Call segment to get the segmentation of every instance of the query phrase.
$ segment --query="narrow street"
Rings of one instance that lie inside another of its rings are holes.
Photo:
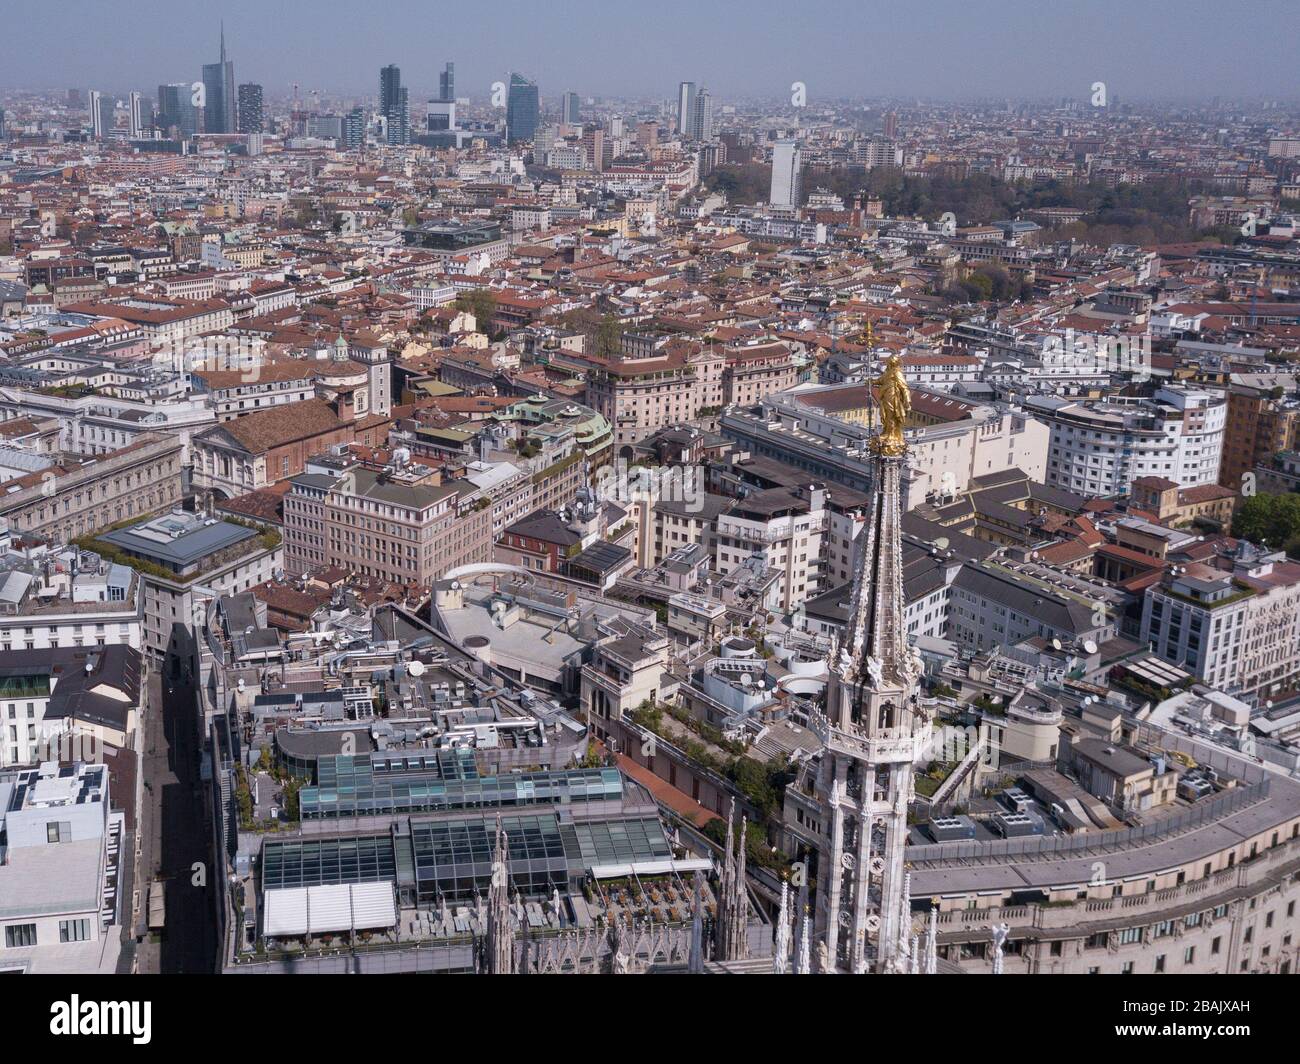
[[[141,905],[136,932],[145,936],[138,950],[140,973],[203,973],[213,971],[216,946],[211,910],[214,870],[209,867],[209,834],[201,800],[199,758],[201,744],[197,734],[194,687],[188,675],[174,677],[170,659],[149,681],[143,764],[144,790],[140,821],[142,845],[137,882]],[[147,885],[160,877],[166,880],[166,927],[157,943],[147,931]]]

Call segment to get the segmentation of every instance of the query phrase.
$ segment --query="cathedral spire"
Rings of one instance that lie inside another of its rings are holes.
[[[486,921],[486,950],[485,967],[488,974],[511,974],[514,970],[514,933],[509,894],[508,851],[508,837],[498,816],[496,827],[496,843],[492,865]]]
[[[908,806],[913,796],[913,766],[929,725],[915,698],[921,662],[907,639],[902,563],[902,479],[908,456],[903,429],[911,407],[910,394],[897,357],[891,355],[878,383],[880,426],[870,439],[874,490],[854,544],[853,581],[849,615],[843,637],[832,649],[824,711],[811,714],[811,723],[823,746],[814,788],[822,808],[823,830],[819,837],[816,925],[825,971],[894,972],[906,970],[911,949],[910,909],[904,864]]]
[[[733,796],[729,812],[725,854],[720,880],[716,945],[716,957],[721,960],[739,960],[748,957],[747,927],[748,921],[748,896],[746,878],[746,841],[747,819],[742,816],[738,840],[734,837],[735,801]]]

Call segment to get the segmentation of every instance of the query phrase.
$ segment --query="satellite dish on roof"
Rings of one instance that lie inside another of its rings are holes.
[[[1083,642],[1083,648],[1087,654],[1091,654],[1096,653],[1098,649],[1097,643],[1093,639],[1088,639]]]
[[[1058,651],[1062,649],[1062,645],[1059,638],[1052,638],[1052,644],[1053,648]]]
[[[934,541],[934,545],[938,550],[942,551],[947,549],[949,545],[949,541],[947,537],[939,537]]]
[[[418,677],[424,674],[426,668],[424,663],[417,659],[408,663],[407,668],[408,674],[414,677]]]

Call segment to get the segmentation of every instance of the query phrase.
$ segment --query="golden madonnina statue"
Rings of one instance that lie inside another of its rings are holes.
[[[910,392],[898,356],[892,353],[886,360],[884,372],[876,383],[879,393],[881,431],[871,439],[871,446],[875,453],[888,456],[897,456],[905,453],[906,447],[903,431],[906,420],[911,411]]]

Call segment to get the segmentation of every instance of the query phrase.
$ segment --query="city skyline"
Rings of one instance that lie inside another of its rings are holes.
[[[1171,25],[1162,10],[1110,3],[1065,9],[1010,3],[991,11],[944,2],[933,6],[930,20],[918,21],[906,5],[825,3],[804,11],[779,33],[768,32],[783,10],[766,3],[751,6],[749,19],[671,1],[661,9],[660,30],[629,12],[583,3],[539,23],[530,11],[525,27],[520,4],[505,4],[502,15],[463,11],[435,20],[419,5],[397,2],[380,18],[358,23],[350,9],[331,0],[313,7],[313,36],[303,38],[292,7],[233,2],[216,10],[148,1],[134,7],[135,17],[85,33],[82,5],[34,10],[22,19],[29,33],[64,44],[53,56],[19,46],[19,34],[0,42],[0,90],[50,90],[74,85],[121,93],[177,79],[211,61],[211,43],[225,20],[228,46],[242,77],[264,84],[271,95],[289,92],[290,86],[366,96],[374,93],[373,69],[391,63],[402,68],[415,96],[435,96],[444,57],[456,55],[461,94],[478,98],[519,70],[538,82],[544,99],[572,90],[586,96],[669,98],[679,80],[697,75],[716,95],[735,99],[788,97],[793,81],[805,83],[809,101],[877,97],[939,99],[1086,97],[1097,80],[1127,100],[1293,99],[1296,95],[1289,41],[1300,35],[1300,15],[1293,6],[1265,1],[1234,9],[1253,28],[1248,61],[1224,41],[1219,10],[1208,3],[1183,4],[1183,16]],[[437,37],[432,53],[418,30],[425,23]],[[663,50],[672,49],[672,63],[662,62]],[[677,31],[687,18],[693,32]]]

